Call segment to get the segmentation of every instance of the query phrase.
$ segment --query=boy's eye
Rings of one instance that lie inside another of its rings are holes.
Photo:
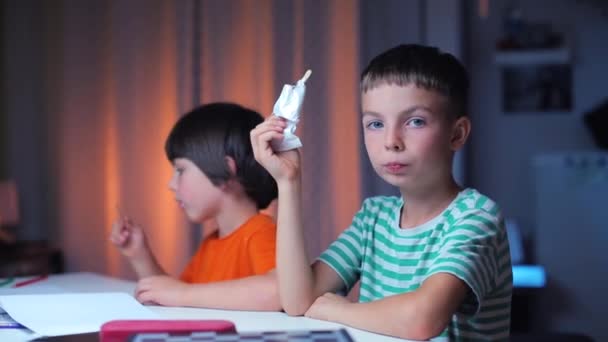
[[[379,121],[372,121],[366,124],[367,129],[368,128],[373,129],[378,129],[383,128],[383,123]]]
[[[184,169],[180,167],[176,167],[175,170],[177,173],[177,174],[181,175],[183,173]]]
[[[407,122],[408,126],[419,127],[421,127],[425,125],[425,121],[423,119],[419,118],[414,118],[410,120],[409,119],[408,124]]]

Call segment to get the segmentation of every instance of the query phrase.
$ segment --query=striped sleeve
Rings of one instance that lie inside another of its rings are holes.
[[[495,289],[498,271],[498,258],[497,237],[500,232],[499,218],[493,214],[481,209],[472,209],[455,222],[447,232],[443,239],[443,243],[438,256],[434,261],[427,274],[427,278],[438,273],[450,273],[465,282],[472,292],[467,298],[460,311],[465,314],[475,314],[479,312],[483,299]]]
[[[338,239],[331,244],[326,251],[321,254],[318,259],[326,264],[334,270],[343,281],[348,292],[356,283],[360,276],[364,244],[364,234],[368,213],[367,209],[369,200],[365,200],[359,212],[354,217],[350,226],[342,232]]]

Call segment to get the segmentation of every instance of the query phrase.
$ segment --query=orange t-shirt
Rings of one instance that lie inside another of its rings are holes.
[[[216,233],[210,236],[202,242],[197,252],[192,258],[180,277],[182,281],[189,283],[205,283],[236,279],[265,273],[275,267],[276,225],[272,218],[264,214],[259,214],[252,217],[229,235],[219,239]]]

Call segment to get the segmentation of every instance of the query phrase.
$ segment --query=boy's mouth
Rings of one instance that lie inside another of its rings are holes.
[[[383,168],[390,173],[401,173],[405,170],[408,165],[406,164],[401,163],[397,163],[391,162],[392,163],[387,163],[383,165]]]

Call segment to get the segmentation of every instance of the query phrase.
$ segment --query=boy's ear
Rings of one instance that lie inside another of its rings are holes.
[[[229,171],[231,176],[234,177],[235,177],[237,172],[237,168],[235,160],[230,156],[225,156],[224,159]]]
[[[459,150],[466,142],[470,133],[471,129],[471,123],[468,117],[464,116],[459,118],[454,122],[452,130],[452,134],[450,142],[451,150],[455,151]]]
[[[233,189],[235,183],[237,168],[235,160],[231,157],[229,156],[225,156],[224,159],[229,172],[230,173],[230,177],[227,181],[220,185],[220,188],[225,191],[230,190],[228,189]]]

